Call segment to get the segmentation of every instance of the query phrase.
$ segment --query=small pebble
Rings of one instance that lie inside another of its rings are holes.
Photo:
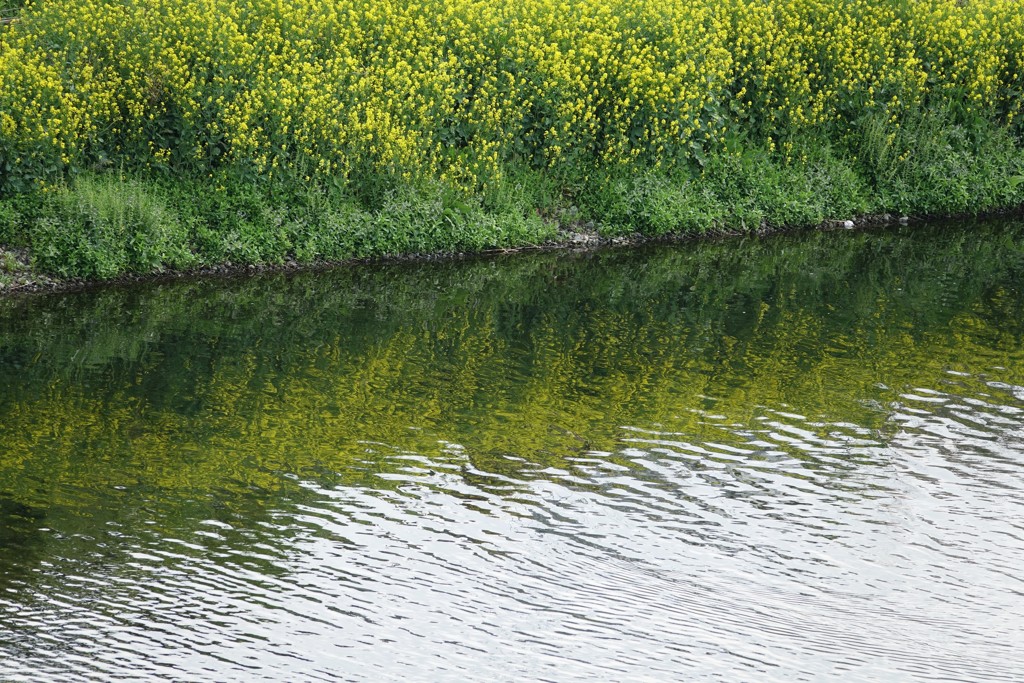
[[[845,220],[843,223],[843,227],[849,229],[854,227],[854,222],[851,220]]]

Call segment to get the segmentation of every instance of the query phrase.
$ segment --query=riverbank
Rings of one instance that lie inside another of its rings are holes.
[[[841,220],[827,220],[813,226],[762,228],[756,231],[725,230],[703,235],[670,233],[654,237],[636,233],[630,234],[602,235],[592,223],[577,221],[559,225],[553,237],[541,243],[485,249],[473,251],[396,254],[338,260],[322,260],[300,261],[291,256],[272,262],[250,263],[223,263],[176,269],[163,268],[147,272],[122,273],[106,278],[63,277],[44,272],[36,266],[30,249],[0,244],[0,297],[30,294],[50,294],[79,291],[102,285],[124,285],[197,279],[246,277],[269,273],[294,273],[327,270],[366,262],[431,261],[446,261],[532,251],[551,251],[560,250],[581,251],[642,245],[647,243],[722,240],[751,236],[766,238],[796,232],[845,231],[895,228],[960,220],[970,222],[983,219],[1024,217],[1024,205],[1016,208],[954,216],[910,216],[885,213],[857,216]]]
[[[503,181],[475,194],[454,192],[440,183],[399,183],[368,199],[327,184],[237,180],[227,170],[209,183],[116,171],[90,172],[37,191],[0,199],[0,292],[69,290],[95,282],[314,268],[364,260],[432,257],[539,248],[578,248],[661,239],[693,239],[829,228],[861,227],[913,221],[1019,212],[1024,205],[1024,151],[1005,129],[987,123],[968,138],[953,126],[929,129],[917,139],[916,151],[882,178],[872,174],[869,165],[808,147],[806,161],[785,160],[764,150],[708,160],[700,172],[657,172],[634,164],[572,183],[546,170],[523,168],[507,171]]]
[[[206,269],[259,268],[412,255],[514,249],[573,240],[708,236],[807,227],[869,215],[947,216],[1006,210],[1024,205],[1024,63],[1024,16],[1015,0],[820,3],[816,0],[683,1],[587,0],[565,7],[551,0],[527,0],[504,7],[470,0],[412,2],[277,0],[162,0],[158,3],[52,0],[22,7],[17,22],[0,26],[0,244],[28,251],[6,257],[9,282],[31,277],[89,281]]]
[[[903,131],[915,153],[894,161],[885,176],[874,172],[870,164],[809,144],[802,160],[787,159],[763,149],[708,159],[700,170],[657,171],[638,164],[594,171],[587,178],[566,178],[546,169],[510,168],[500,180],[475,193],[458,192],[439,182],[397,182],[364,197],[336,184],[238,178],[230,168],[205,181],[122,171],[89,171],[30,192],[0,197],[0,292],[69,290],[108,280],[126,281],[325,267],[354,261],[433,257],[539,248],[579,248],[662,239],[696,239],[828,228],[852,228],[924,220],[1015,213],[1024,208],[1024,150],[1007,128],[981,122],[969,136],[957,125],[929,125]]]

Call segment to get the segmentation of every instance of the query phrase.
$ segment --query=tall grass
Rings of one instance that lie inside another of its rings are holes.
[[[195,260],[187,247],[187,225],[165,201],[140,182],[113,175],[100,178],[80,177],[72,190],[62,187],[44,207],[41,215],[34,221],[31,237],[35,257],[41,268],[67,276],[105,278],[127,272],[152,272],[166,266],[178,268],[190,266]]]

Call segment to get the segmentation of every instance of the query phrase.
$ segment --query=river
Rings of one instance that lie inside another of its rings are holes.
[[[64,295],[0,299],[0,680],[435,681],[1014,681],[1024,675],[1024,224],[983,223],[790,235],[576,252],[515,254],[442,262],[355,265],[327,271],[102,287]]]

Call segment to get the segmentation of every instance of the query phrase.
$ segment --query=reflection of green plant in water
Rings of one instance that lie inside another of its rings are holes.
[[[700,409],[727,416],[730,423],[747,424],[765,408],[782,406],[813,419],[883,429],[887,415],[861,399],[892,400],[877,384],[895,387],[932,384],[948,368],[974,371],[981,354],[1017,373],[1024,314],[1013,289],[1024,275],[1024,235],[1019,228],[977,228],[971,231],[921,230],[905,234],[832,234],[577,255],[546,254],[460,263],[352,268],[326,273],[219,283],[193,282],[138,290],[106,289],[58,299],[36,298],[0,301],[0,368],[8,382],[1,397],[0,489],[39,507],[99,504],[115,484],[153,496],[196,501],[257,488],[268,501],[303,496],[301,484],[284,474],[338,484],[394,488],[395,482],[378,477],[410,466],[402,454],[419,454],[441,471],[471,468],[522,480],[550,467],[571,470],[579,453],[621,451],[622,426],[651,427],[744,448],[745,437],[707,422]]]

